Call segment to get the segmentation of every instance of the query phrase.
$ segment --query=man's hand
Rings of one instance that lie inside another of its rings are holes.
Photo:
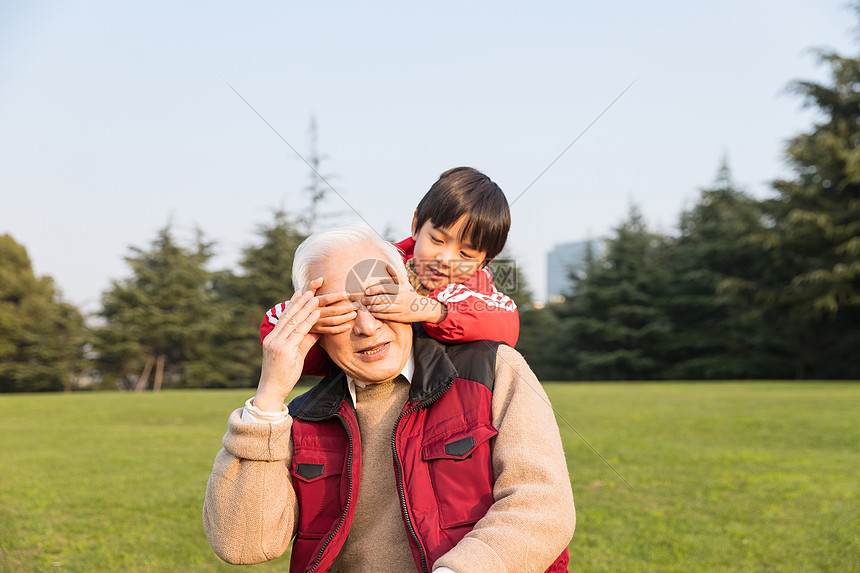
[[[392,265],[387,264],[386,268],[390,278],[382,280],[378,283],[367,288],[361,302],[375,317],[381,320],[389,320],[406,323],[417,322],[428,322],[437,323],[443,321],[446,315],[446,306],[433,299],[418,294],[409,284],[405,284]]]
[[[357,309],[361,306],[356,302],[349,301],[349,293],[345,291],[341,293],[333,293],[317,296],[320,318],[309,332],[316,334],[338,334],[349,331],[352,326],[351,322],[357,317]],[[315,292],[322,286],[324,278],[318,278],[307,285],[307,289]]]
[[[314,290],[296,291],[288,303],[286,308],[275,327],[263,341],[262,373],[253,404],[261,410],[268,412],[281,412],[284,401],[297,382],[301,374],[306,354],[320,336],[309,332],[320,317],[319,300],[314,294]]]

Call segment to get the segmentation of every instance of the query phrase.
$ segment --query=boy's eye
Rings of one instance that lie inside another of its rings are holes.
[[[463,259],[473,259],[476,257],[475,256],[469,253],[462,251],[461,250],[460,254]]]
[[[433,243],[437,244],[441,244],[442,242],[442,240],[438,238],[431,235],[430,234],[430,238]]]

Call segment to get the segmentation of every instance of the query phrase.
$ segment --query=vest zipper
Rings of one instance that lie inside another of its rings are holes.
[[[342,423],[346,431],[349,442],[349,449],[347,462],[348,484],[348,494],[344,510],[339,523],[326,540],[321,549],[315,562],[311,568],[307,569],[307,573],[311,573],[318,567],[327,548],[342,526],[347,516],[352,498],[353,486],[352,471],[353,449],[353,442],[351,430],[343,416],[339,414],[334,414]]]
[[[396,449],[396,436],[399,425],[404,416],[415,411],[428,407],[446,391],[449,389],[453,382],[451,379],[438,393],[421,403],[401,413],[396,422],[391,442],[394,460],[396,461],[396,467],[398,471],[398,479],[397,479],[402,511],[408,529],[418,548],[421,561],[422,570],[427,573],[430,573],[425,552],[409,516],[408,511],[403,480],[403,468]]]

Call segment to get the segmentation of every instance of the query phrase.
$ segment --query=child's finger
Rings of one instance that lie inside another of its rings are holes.
[[[329,305],[321,308],[322,317],[326,318],[348,314],[353,313],[360,308],[359,302],[344,301]]]
[[[379,304],[383,295],[372,295],[364,297],[360,300],[361,305],[369,308],[372,305]]]
[[[348,300],[349,293],[345,292],[332,293],[318,296],[320,300],[320,307],[328,306],[338,302]]]
[[[314,309],[309,312],[298,322],[294,331],[294,334],[307,334],[317,321],[319,318],[320,313],[319,309]]]
[[[404,319],[402,313],[389,310],[380,310],[378,311],[371,312],[371,315],[380,320],[383,320],[399,322],[413,322],[410,320]]]
[[[393,304],[395,302],[397,293],[381,293],[363,297],[361,300],[361,304],[365,306],[372,305],[378,305],[382,304],[389,305]]]
[[[380,285],[395,285],[396,288],[396,282],[389,278],[382,278],[370,285],[365,291],[366,292],[370,289]]]
[[[313,332],[317,334],[340,334],[348,331],[352,328],[352,324],[348,323],[334,326],[321,326],[318,322],[313,328]]]
[[[365,295],[390,294],[397,294],[401,287],[397,284],[389,282],[381,282],[370,286],[365,291]]]
[[[378,303],[374,304],[366,305],[368,311],[372,314],[390,314],[398,312],[398,308],[390,303]]]
[[[335,326],[345,324],[343,323],[349,322],[355,319],[357,315],[357,312],[353,311],[346,314],[340,314],[335,316],[319,318],[318,322],[318,326],[323,327]]]

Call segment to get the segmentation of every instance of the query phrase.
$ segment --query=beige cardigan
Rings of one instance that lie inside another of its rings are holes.
[[[499,432],[493,443],[494,503],[461,542],[434,564],[434,568],[445,566],[461,573],[544,571],[570,542],[575,526],[575,511],[571,486],[554,412],[542,387],[520,354],[509,347],[502,345],[498,349],[492,405],[493,423]],[[292,488],[289,467],[292,454],[291,419],[279,424],[242,422],[239,408],[230,417],[222,449],[217,455],[207,489],[203,512],[204,527],[213,550],[225,561],[237,564],[259,563],[282,556],[295,534],[299,508]],[[383,546],[388,540],[380,539],[378,543]]]

